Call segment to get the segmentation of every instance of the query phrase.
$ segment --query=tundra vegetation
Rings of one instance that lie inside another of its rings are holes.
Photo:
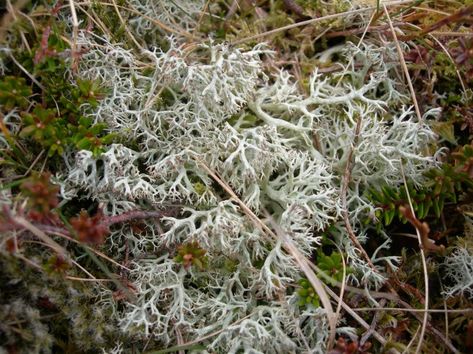
[[[469,0],[335,0],[93,0],[5,0],[0,15],[0,353],[332,353],[473,353],[473,2]]]

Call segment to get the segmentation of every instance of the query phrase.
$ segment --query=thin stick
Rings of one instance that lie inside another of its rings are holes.
[[[71,48],[72,52],[72,67],[74,71],[77,67],[78,63],[77,62],[77,56],[78,52],[77,45],[78,35],[79,23],[78,21],[76,9],[74,4],[74,0],[69,0],[69,4],[72,17],[73,35],[72,40],[72,44]]]
[[[46,90],[42,84],[38,82],[36,78],[30,73],[16,60],[12,54],[10,54],[10,57],[15,64],[16,65],[32,80],[32,82],[36,84],[41,90],[46,91]]]
[[[103,258],[107,260],[115,265],[128,271],[132,270],[123,265],[117,262],[103,253],[87,245],[86,245],[79,241],[63,233],[59,232],[55,230],[50,230],[46,232],[62,237],[70,241],[80,245],[85,248]]]
[[[199,28],[208,8],[210,1],[211,0],[207,0],[203,7],[201,11],[201,15],[200,15],[197,23],[193,32],[194,37]]]
[[[441,344],[443,344],[450,349],[453,353],[457,354],[461,354],[460,353],[453,345],[448,338],[445,337],[442,332],[441,332],[429,323],[427,323],[427,330],[429,330],[433,336],[433,338],[439,342]],[[407,309],[413,309],[411,305],[400,299],[399,298],[398,303],[403,306]],[[411,313],[413,317],[417,318],[421,323],[422,321],[422,315],[416,312],[408,312]]]
[[[376,272],[376,269],[370,258],[364,249],[361,245],[355,234],[350,222],[349,218],[347,202],[347,193],[349,181],[351,176],[352,160],[355,146],[357,145],[361,128],[361,122],[362,118],[359,116],[357,122],[354,140],[347,159],[347,163],[345,169],[343,177],[341,193],[341,199],[343,214],[343,220],[348,233],[349,237],[353,244],[358,250],[371,268]]]
[[[329,295],[337,301],[341,301],[342,306],[346,312],[362,326],[366,329],[370,329],[370,325],[365,321],[348,305],[342,300],[338,298],[338,296],[327,286],[325,286],[325,289]],[[384,346],[387,344],[387,340],[378,332],[374,330],[373,331],[373,337],[376,339]],[[399,353],[396,349],[392,348],[393,353],[395,353],[399,354]]]
[[[86,274],[90,277],[91,280],[96,280],[96,277],[89,272],[77,262],[75,260],[71,259],[71,262],[80,269]]]
[[[455,62],[447,48],[442,44],[442,42],[435,37],[434,34],[439,32],[432,32],[428,34],[442,49],[450,60],[454,66],[461,85],[464,92],[466,92],[466,87],[457,66],[456,62]],[[422,29],[418,26],[410,23],[405,23],[408,25],[417,29]],[[471,36],[473,36],[473,33],[467,33]]]
[[[394,28],[388,11],[386,5],[383,5],[384,11],[386,15],[393,37],[398,53],[399,57],[408,85],[412,98],[416,114],[418,118],[419,124],[423,121],[421,112],[418,103],[412,83],[408,69],[405,61],[403,53],[401,48]]]
[[[12,5],[10,0],[7,0],[7,6],[8,12],[4,17],[1,24],[0,25],[0,40],[3,36],[3,32],[6,30],[6,25],[10,23],[13,23],[17,21],[17,17],[15,13],[15,11],[16,11],[22,8],[27,2],[27,0],[18,0],[15,4],[15,9]],[[31,49],[23,31],[20,31],[20,36],[22,40],[23,43],[29,52],[31,53]],[[11,16],[13,20],[9,19],[9,16]]]
[[[473,33],[469,32],[463,32],[445,31],[433,31],[429,33],[432,35],[446,36],[459,37],[473,37]]]
[[[124,29],[128,36],[136,46],[137,48],[142,49],[143,49],[141,45],[135,38],[131,32],[126,24],[126,23],[121,15],[115,0],[111,0],[114,8]]]
[[[18,216],[13,216],[12,219],[13,222],[27,229],[56,252],[62,256],[66,259],[70,259],[70,258],[66,250],[60,245],[52,239],[41,230],[22,217]]]
[[[456,63],[447,49],[432,33],[429,33],[429,35],[442,49],[451,61],[455,67],[455,70],[459,79],[461,85],[464,92],[465,94],[467,89],[465,84],[461,76],[460,72]],[[470,34],[473,35],[473,33]]]
[[[409,353],[409,350],[412,345],[417,337],[420,329],[421,329],[421,326],[418,326],[415,333],[414,334],[408,344],[404,350],[402,354]]]
[[[374,314],[370,327],[362,336],[359,342],[359,345],[362,346],[366,343],[375,330],[377,324],[380,319],[380,314],[381,316],[383,315],[379,312],[378,312]],[[386,303],[386,300],[382,299],[379,303],[381,310]]]
[[[82,271],[92,279],[96,279],[95,277],[77,262],[71,258],[70,257],[70,262],[80,269]],[[28,243],[35,244],[40,244],[40,245],[48,247],[54,250],[55,252],[55,249],[49,244],[44,242],[38,241],[27,241]]]
[[[399,297],[397,294],[374,291],[370,291],[369,295],[373,298],[383,298],[398,302]],[[335,280],[314,264],[311,264],[311,267],[323,278],[330,282],[335,286],[341,288],[343,285],[342,283]],[[355,294],[366,296],[365,290],[354,287],[347,285],[344,286],[346,290]]]
[[[44,148],[37,156],[33,162],[29,167],[25,173],[21,176],[19,177],[25,177],[29,174],[41,157],[45,151]]]
[[[415,352],[417,354],[421,352],[422,346],[428,319],[429,293],[429,282],[426,258],[424,253],[422,240],[420,231],[416,226],[416,231],[418,238],[419,245],[422,262],[424,275],[425,299],[425,305],[424,310],[425,310],[423,318],[421,331],[419,335],[419,340],[418,345]],[[403,180],[406,193],[411,211],[415,218],[415,213],[407,184],[402,161],[400,161],[401,172]]]
[[[81,6],[77,4],[77,8],[81,11],[98,27],[102,30],[102,32],[112,38],[112,34],[101,20],[99,16],[96,14],[95,10],[91,9],[90,12],[95,16],[93,16],[86,10]]]
[[[361,308],[353,308],[353,310],[358,312],[375,311],[398,311],[402,312],[425,313],[425,312],[432,313],[468,313],[472,312],[473,314],[473,309],[450,309],[452,310],[446,309],[425,309],[405,308],[389,307],[377,308],[363,307]]]
[[[30,260],[22,255],[17,253],[16,253],[13,255],[17,258],[22,260],[26,263],[32,267],[41,271],[44,271],[42,267],[34,262]]]
[[[8,27],[9,26],[14,23],[14,21],[16,18],[15,12],[21,10],[28,2],[28,0],[18,0],[13,7],[10,2],[10,1],[7,2],[7,6],[8,12],[2,16],[0,23],[0,40],[3,40],[3,38]],[[24,38],[25,43],[29,51],[30,50],[28,44]],[[24,37],[24,36],[22,32],[22,41]]]
[[[66,276],[65,278],[69,280],[80,281],[87,282],[85,281],[92,282],[111,282],[114,280],[108,279],[102,279],[92,278],[94,279],[88,278],[82,278],[70,276]]]
[[[344,296],[347,285],[346,284],[346,272],[347,268],[345,258],[342,251],[338,245],[333,241],[332,240],[332,244],[336,247],[340,254],[342,259],[343,270],[342,279],[340,287],[340,291],[339,295],[340,301],[337,302],[337,307],[335,313],[335,318],[337,322],[340,315],[342,305],[341,302],[342,300],[343,301]]]
[[[160,21],[147,15],[140,12],[132,7],[128,7],[116,4],[113,4],[105,2],[80,2],[76,5],[86,5],[90,6],[93,4],[99,4],[105,6],[118,7],[116,8],[122,9],[135,14],[144,18],[166,31],[171,33],[181,35],[189,39],[193,38],[192,34],[186,31],[181,29],[177,30],[172,28]]]

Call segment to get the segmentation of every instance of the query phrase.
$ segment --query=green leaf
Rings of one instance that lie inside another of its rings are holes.
[[[81,116],[78,123],[79,123],[79,125],[86,127],[90,127],[92,125],[93,121],[94,120],[90,117]]]
[[[396,209],[391,209],[387,211],[385,211],[384,216],[384,222],[386,226],[390,224],[392,221],[396,213]]]
[[[454,127],[452,121],[447,121],[449,122],[437,122],[433,123],[433,131],[439,135],[442,138],[446,140],[452,144],[456,145],[457,143],[454,132]]]
[[[423,202],[419,202],[418,204],[417,202],[418,208],[417,213],[418,213],[417,217],[419,218],[417,219],[423,219],[425,216],[425,209],[424,204]]]
[[[33,133],[37,128],[36,126],[32,125],[31,125],[22,129],[19,135],[23,138],[32,135]]]
[[[300,297],[305,297],[303,298],[307,297],[308,293],[309,293],[308,289],[304,288],[302,288],[297,291],[299,292],[297,292]]]
[[[427,198],[425,204],[424,208],[425,216],[427,216],[429,212],[430,208],[431,208],[433,203],[431,198]]]
[[[383,186],[382,189],[383,193],[387,196],[392,200],[396,200],[399,199],[398,196],[393,189],[387,186]]]
[[[438,199],[433,202],[433,209],[435,214],[437,218],[440,218],[441,213],[441,209],[439,204],[439,200]]]
[[[91,143],[89,139],[86,137],[84,138],[83,138],[75,144],[78,149],[84,150],[89,149],[91,147]]]
[[[111,144],[117,136],[116,134],[112,133],[110,134],[108,134],[101,138],[100,139],[101,143],[105,145]]]

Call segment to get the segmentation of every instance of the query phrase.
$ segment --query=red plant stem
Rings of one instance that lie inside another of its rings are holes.
[[[109,226],[120,223],[123,223],[131,220],[156,218],[159,219],[164,216],[168,216],[174,214],[175,212],[173,209],[171,212],[155,211],[141,211],[138,210],[126,212],[122,214],[114,216],[106,217],[103,218],[102,224]]]
[[[171,209],[166,211],[143,211],[137,210],[126,212],[117,216],[103,217],[101,224],[107,226],[111,226],[117,224],[139,219],[152,219],[154,218],[159,219],[165,216],[175,215],[178,209]],[[10,210],[3,209],[3,213],[5,220],[0,226],[0,231],[4,232],[22,229],[24,228],[13,221],[13,216]],[[71,236],[69,231],[63,226],[48,225],[36,223],[31,223],[36,227],[45,232],[50,233],[60,233],[67,236]]]

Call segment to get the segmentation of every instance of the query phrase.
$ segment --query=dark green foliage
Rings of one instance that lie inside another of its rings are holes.
[[[96,155],[100,154],[103,150],[103,146],[113,142],[114,136],[106,133],[106,124],[94,124],[93,118],[89,118],[105,93],[101,88],[99,82],[85,79],[72,77],[70,73],[72,62],[69,46],[60,36],[61,28],[54,22],[45,25],[41,34],[36,37],[32,52],[20,51],[17,56],[21,59],[22,66],[35,77],[35,82],[22,71],[12,66],[12,70],[16,75],[7,76],[0,81],[0,101],[1,109],[5,114],[14,108],[20,111],[23,125],[19,138],[33,140],[41,148],[46,150],[49,156],[61,154],[69,147],[90,150]]]
[[[319,298],[316,292],[308,280],[304,278],[303,278],[299,280],[299,283],[300,287],[297,291],[298,297],[299,295],[299,299],[298,303],[300,307],[310,306],[314,306],[316,308],[320,307],[320,303]]]
[[[399,206],[403,205],[405,206],[409,204],[409,203],[404,185],[398,188],[384,186],[379,189],[374,188],[369,191],[369,198],[382,210],[377,210],[376,215],[382,222],[386,226],[390,225],[396,215],[404,224],[406,221],[402,214],[399,210]],[[435,212],[435,216],[439,217],[444,205],[445,195],[433,194],[431,189],[426,189],[418,190],[411,184],[407,185],[416,215],[419,219],[424,219],[432,208]]]
[[[32,91],[30,87],[26,84],[25,78],[21,77],[9,76],[5,76],[0,82],[0,105],[2,106],[2,110],[8,111],[14,108],[25,109],[28,107],[29,103],[28,98],[32,95]]]
[[[445,163],[439,168],[430,170],[425,174],[428,179],[422,187],[414,187],[413,183],[408,183],[407,186],[414,210],[418,219],[423,219],[427,217],[431,217],[440,218],[446,202],[457,203],[458,197],[470,191],[473,187],[473,181],[470,175],[472,171],[473,161],[473,148],[467,145],[454,155],[458,162],[456,165]],[[368,197],[376,206],[380,208],[376,213],[377,218],[381,220],[385,226],[389,226],[396,216],[405,223],[406,221],[399,209],[401,205],[407,206],[409,203],[405,187],[403,186],[397,187],[383,186],[380,188],[372,188],[368,193]]]
[[[325,255],[321,251],[317,256],[317,266],[329,276],[332,280],[328,281],[334,285],[335,281],[340,283],[343,282],[343,268],[342,255],[337,252],[332,252],[330,256]],[[348,268],[346,270],[346,275],[350,274],[352,269]]]

